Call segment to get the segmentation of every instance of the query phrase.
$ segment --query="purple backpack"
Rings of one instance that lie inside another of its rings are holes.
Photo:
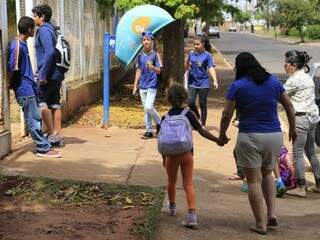
[[[279,163],[280,175],[287,188],[293,188],[296,186],[296,182],[295,178],[294,169],[290,156],[286,147],[282,147],[279,157]]]
[[[186,116],[188,110],[184,109],[179,115],[172,115],[166,114],[164,119],[161,123],[161,127],[158,136],[158,150],[161,154],[166,156],[171,155],[177,155],[191,151],[193,147],[192,132],[192,128],[190,123]]]

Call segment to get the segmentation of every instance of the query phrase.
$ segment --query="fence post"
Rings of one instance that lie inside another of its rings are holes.
[[[109,100],[110,96],[110,43],[110,33],[106,32],[104,35],[104,56],[103,75],[103,125],[104,127],[108,127],[109,123],[109,108],[110,104]]]

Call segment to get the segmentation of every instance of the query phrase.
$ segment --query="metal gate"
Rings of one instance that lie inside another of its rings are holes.
[[[11,140],[10,123],[9,100],[9,95],[7,86],[6,75],[7,50],[8,41],[8,37],[7,14],[7,5],[6,0],[1,0],[0,3],[0,159],[11,151]]]

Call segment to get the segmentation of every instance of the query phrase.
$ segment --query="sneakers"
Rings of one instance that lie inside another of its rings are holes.
[[[57,151],[53,150],[49,150],[48,152],[44,153],[39,153],[39,152],[35,154],[39,157],[52,158],[61,158],[61,153]]]
[[[48,135],[47,138],[49,142],[52,146],[58,147],[62,147],[64,146],[63,139],[60,135],[56,135],[52,134],[53,135]]]
[[[283,197],[284,193],[285,195],[286,187],[283,181],[281,180],[283,179],[277,179],[275,185],[276,183],[276,196],[279,197]]]
[[[168,206],[168,215],[172,216],[176,216],[176,204],[169,203]]]
[[[297,186],[299,187],[293,189],[286,192],[288,195],[295,196],[303,198],[307,197],[306,196],[305,186],[300,186],[302,187]]]
[[[185,218],[182,222],[182,226],[189,228],[193,228],[197,226],[198,225],[197,220],[197,214],[195,213],[188,213]]]
[[[144,139],[151,139],[153,137],[153,133],[151,132],[145,132],[142,136],[141,138]]]
[[[320,186],[312,185],[314,186],[307,187],[307,191],[310,192],[319,193],[320,195]]]

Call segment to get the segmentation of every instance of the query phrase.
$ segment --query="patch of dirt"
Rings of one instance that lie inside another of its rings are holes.
[[[20,240],[18,239],[31,240],[39,239],[44,240],[58,240],[67,239],[71,240],[92,239],[99,240],[97,239],[112,240],[126,239],[128,240],[141,239],[141,237],[133,232],[133,227],[141,222],[141,219],[147,212],[141,207],[134,208],[124,211],[118,208],[111,208],[105,205],[91,206],[75,206],[64,208],[51,207],[45,204],[36,204],[20,200],[4,199],[0,199],[0,220],[1,224],[0,233],[0,239],[7,240]]]
[[[73,240],[92,239],[97,240],[101,239],[106,240],[130,240],[151,239],[154,229],[155,212],[156,214],[160,211],[163,195],[158,191],[154,191],[150,188],[135,186],[111,185],[99,183],[87,183],[71,181],[65,181],[40,178],[12,177],[0,176],[0,239],[5,240],[32,240],[36,239],[45,240],[57,240],[68,239]]]

